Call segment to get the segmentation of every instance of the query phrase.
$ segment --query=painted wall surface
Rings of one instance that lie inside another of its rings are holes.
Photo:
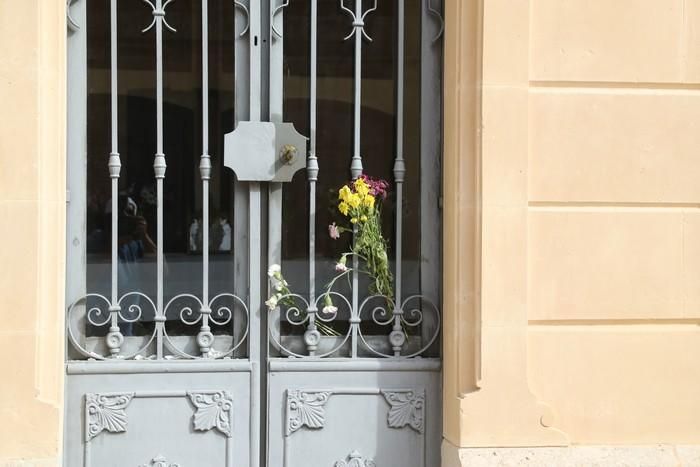
[[[537,0],[529,4],[529,65],[527,167],[528,228],[527,233],[527,303],[529,324],[529,375],[533,392],[555,410],[554,426],[565,432],[573,443],[700,443],[700,219],[700,2],[693,0],[665,0],[577,1]]]
[[[65,273],[63,269],[65,193],[65,109],[64,104],[65,76],[65,2],[44,0],[0,0],[0,42],[2,49],[0,60],[0,266],[0,375],[0,466],[56,466],[60,455],[61,411],[63,400],[63,294]]]
[[[480,2],[446,1],[446,10],[446,270],[446,316],[445,438],[452,446],[545,446],[579,444],[700,444],[700,119],[700,0],[484,0]],[[458,274],[459,291],[450,289],[450,274]],[[480,267],[466,273],[465,258]],[[449,166],[462,178],[450,179]],[[463,24],[472,24],[475,34],[464,29]]]

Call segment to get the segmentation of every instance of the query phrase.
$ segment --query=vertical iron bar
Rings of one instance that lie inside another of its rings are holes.
[[[156,94],[157,146],[154,161],[154,170],[157,187],[157,296],[156,304],[157,314],[156,320],[157,326],[157,356],[160,360],[163,356],[163,339],[165,318],[163,305],[164,271],[164,263],[163,240],[164,236],[163,219],[163,182],[166,170],[166,161],[163,146],[163,19],[163,5],[162,0],[156,0],[156,8],[154,12],[156,33]]]
[[[261,401],[261,379],[260,368],[267,368],[261,364],[262,347],[261,342],[262,337],[261,332],[262,309],[260,284],[261,278],[260,264],[261,258],[261,187],[259,182],[249,182],[249,224],[248,228],[250,321],[249,358],[252,362],[251,385],[251,401],[250,432],[251,436],[250,451],[250,467],[259,467],[261,456],[261,418],[262,404],[266,404],[267,400]],[[261,40],[260,36],[262,25],[262,2],[257,0],[251,0],[249,4],[249,16],[250,24],[249,37],[250,53],[249,57],[250,95],[249,115],[250,121],[261,121],[261,63],[262,57],[260,44]]]
[[[269,11],[263,12],[262,18],[269,18],[269,44],[267,66],[268,64],[268,106],[270,122],[283,122],[284,40],[284,10],[288,2],[282,1],[276,7],[277,1],[272,1],[268,2]],[[279,182],[268,182],[267,229],[267,256],[268,264],[282,264],[282,220],[283,198],[283,184]],[[260,78],[264,77],[261,73]]]
[[[432,0],[427,0],[421,7],[420,78],[420,189],[421,196],[420,215],[421,220],[420,245],[420,293],[435,303],[440,303],[440,282],[434,278],[440,277],[441,265],[441,187],[442,163],[441,150],[442,106],[443,98],[440,84],[441,80],[443,45],[441,40],[444,22],[441,13],[441,1],[436,1],[437,9],[432,7]],[[431,335],[436,325],[436,319],[427,313],[420,329],[423,337]],[[436,347],[433,352],[439,353]],[[475,220],[479,221],[478,214]]]
[[[310,129],[309,152],[307,162],[307,176],[309,183],[309,306],[307,312],[309,316],[309,322],[305,338],[310,357],[315,355],[317,346],[320,336],[316,324],[316,314],[318,310],[316,304],[315,275],[316,271],[315,263],[316,219],[316,185],[319,169],[316,153],[317,99],[317,0],[311,0],[310,65]]]
[[[107,338],[107,344],[113,357],[118,357],[123,339],[118,323],[120,308],[118,301],[118,239],[119,189],[118,185],[121,167],[120,156],[118,150],[118,93],[117,70],[117,11],[116,0],[110,0],[110,52],[111,134],[111,150],[108,162],[109,173],[111,180],[111,290],[111,303],[109,308],[111,320],[110,328]]]
[[[250,28],[249,32],[250,46],[250,54],[249,58],[250,62],[250,79],[249,83],[250,89],[250,96],[249,117],[250,121],[260,121],[261,117],[261,70],[262,62],[261,50],[259,45],[261,29],[261,4],[260,0],[254,0],[250,2],[249,8]]]
[[[404,121],[404,97],[405,53],[405,0],[398,0],[398,6],[397,89],[397,105],[396,156],[393,170],[396,189],[396,227],[395,250],[395,287],[394,324],[390,339],[395,356],[399,356],[406,337],[402,329],[403,310],[401,306],[402,294],[402,221],[403,185],[406,168],[403,153]]]
[[[248,287],[249,280],[248,273],[249,252],[247,247],[248,243],[248,229],[244,227],[249,220],[248,183],[239,181],[235,176],[233,182],[233,218],[234,222],[233,235],[233,286],[234,294],[245,299],[249,296]],[[238,123],[249,119],[250,91],[249,84],[250,38],[248,9],[240,1],[236,0],[235,17],[235,45],[234,54],[235,76],[234,111],[234,129]]]
[[[355,40],[354,63],[354,138],[353,155],[351,163],[351,175],[353,180],[361,176],[363,170],[360,145],[361,143],[361,113],[362,61],[363,19],[362,0],[356,0],[355,5],[354,24],[353,22]],[[351,357],[356,359],[357,355],[358,326],[360,325],[359,308],[359,259],[357,255],[353,255],[352,288],[352,315],[351,320],[352,330]],[[357,228],[353,226],[353,237],[355,237],[357,232]]]
[[[66,306],[69,307],[87,293],[86,229],[87,177],[86,163],[87,147],[87,53],[86,2],[81,1],[70,7],[70,14],[76,26],[83,26],[78,29],[72,29],[67,35],[67,66],[66,101],[68,118],[66,132],[66,154],[68,170],[66,174],[67,187],[66,208]],[[67,348],[66,357],[70,359],[75,355]],[[90,307],[86,303],[82,307],[84,313]]]
[[[203,319],[197,341],[203,358],[208,356],[214,341],[214,337],[210,330],[209,323],[209,318],[211,311],[209,304],[209,183],[211,176],[211,161],[209,153],[209,126],[208,59],[208,0],[202,0],[202,17],[201,22],[202,32],[202,151],[199,168],[202,185],[202,205],[203,211],[201,228],[203,229],[202,260],[203,273],[202,286],[202,306],[200,312]]]
[[[259,182],[249,182],[249,206],[250,210],[249,237],[249,271],[250,311],[251,315],[250,324],[250,360],[255,368],[267,368],[260,364],[261,358],[261,326],[262,312],[260,304],[260,289],[261,273],[260,269],[261,247],[261,234],[260,230],[261,224],[260,212],[261,208],[261,187]],[[251,467],[260,467],[260,414],[262,407],[267,401],[261,399],[260,389],[261,385],[261,376],[259,372],[254,370],[251,374],[251,388],[253,392],[250,399],[254,401],[251,405],[250,428],[251,440],[250,463]]]
[[[353,179],[359,178],[363,171],[360,144],[361,138],[361,97],[362,57],[362,44],[363,36],[362,29],[364,26],[363,21],[362,0],[356,0],[354,22],[353,27],[355,28],[354,35],[355,39],[354,64],[354,147],[351,165],[351,175]]]

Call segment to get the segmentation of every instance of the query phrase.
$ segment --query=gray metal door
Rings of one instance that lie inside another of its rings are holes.
[[[235,467],[434,467],[440,464],[441,420],[440,304],[441,16],[437,0],[68,0],[68,158],[65,466]],[[341,239],[333,229],[338,218],[338,188],[365,175],[388,180],[379,224],[385,236],[391,280],[390,292],[379,290],[368,281],[360,254],[340,255],[357,244],[358,227],[350,228]]]

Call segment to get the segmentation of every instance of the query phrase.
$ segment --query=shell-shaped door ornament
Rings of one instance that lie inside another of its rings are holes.
[[[319,429],[324,427],[325,423],[325,411],[324,407],[332,393],[330,391],[318,392],[305,392],[297,390],[287,390],[287,427],[286,434],[288,436],[304,426],[313,429]]]
[[[388,415],[388,423],[391,428],[401,428],[409,426],[419,433],[423,433],[424,429],[424,417],[425,395],[424,391],[381,391],[389,405],[390,409]]]
[[[154,458],[148,463],[139,465],[139,467],[180,467],[180,465],[175,463],[169,463],[164,456],[159,455]]]
[[[125,432],[127,428],[128,418],[126,413],[126,409],[133,397],[135,393],[114,393],[104,394],[86,393],[85,399],[86,435],[86,441],[89,441],[104,431],[107,431],[112,433]]]
[[[357,450],[353,450],[345,459],[338,461],[334,464],[334,467],[376,467],[375,462],[371,459],[366,458],[361,455]]]
[[[207,431],[215,428],[228,437],[232,437],[232,428],[231,423],[233,416],[233,399],[231,395],[228,391],[215,391],[213,392],[189,392],[188,395],[192,403],[197,409],[193,416],[193,425],[195,430],[200,431]]]

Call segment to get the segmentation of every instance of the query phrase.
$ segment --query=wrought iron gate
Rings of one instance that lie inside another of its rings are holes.
[[[440,463],[441,420],[440,341],[440,215],[439,211],[442,19],[438,0],[68,0],[68,190],[65,466],[235,467],[437,467]],[[381,221],[391,256],[391,293],[375,293],[357,253],[337,261],[339,244],[354,245],[355,226],[341,240],[325,235],[326,226],[337,218],[338,187],[347,179],[356,180],[365,173],[391,179]],[[330,289],[336,268],[347,273]]]

